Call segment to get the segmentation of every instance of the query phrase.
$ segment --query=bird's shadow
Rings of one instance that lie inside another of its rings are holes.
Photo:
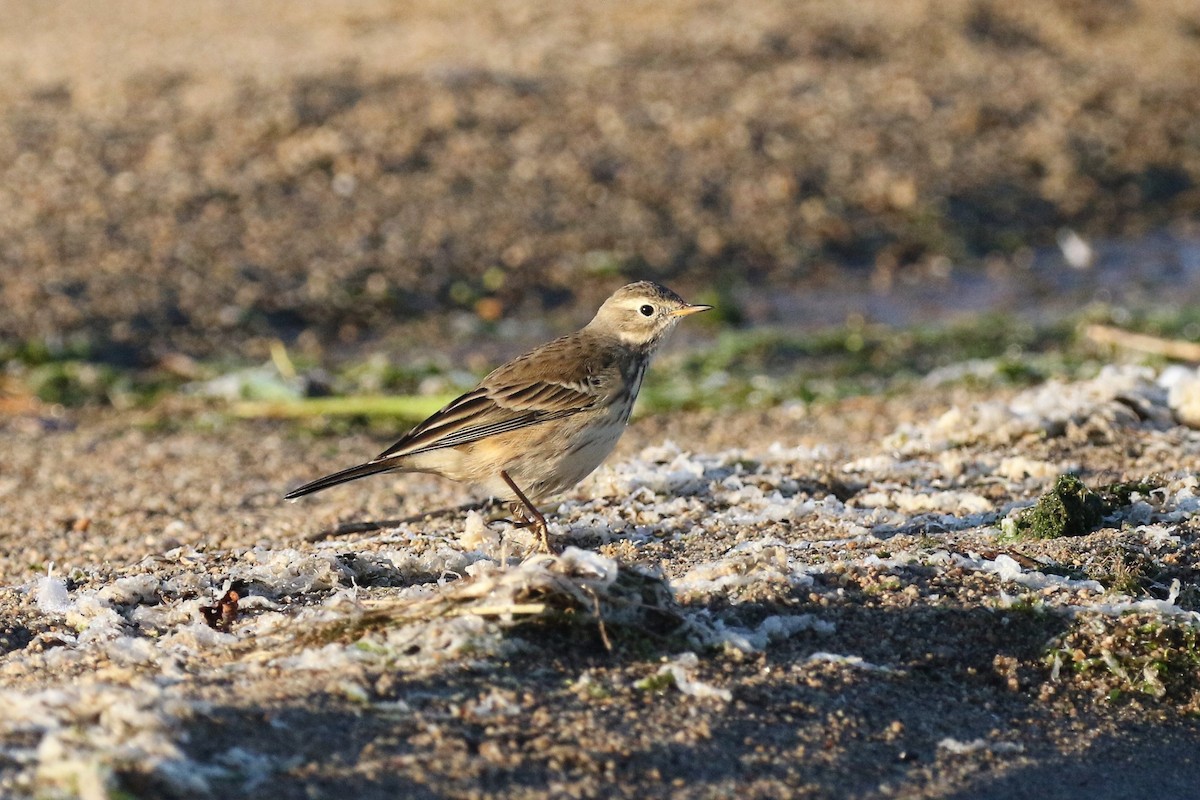
[[[305,541],[314,542],[356,534],[377,532],[415,523],[453,516],[460,516],[471,511],[479,511],[486,515],[503,508],[503,504],[495,500],[469,502],[460,505],[421,513],[402,518],[381,520],[359,520],[340,523],[331,528],[325,528],[314,531],[305,536]]]

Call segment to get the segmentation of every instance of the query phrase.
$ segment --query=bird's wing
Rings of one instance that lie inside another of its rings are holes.
[[[585,379],[564,381],[546,380],[506,382],[488,379],[478,388],[461,396],[427,419],[378,456],[375,461],[467,444],[488,437],[574,414],[591,407],[598,397],[594,386]]]

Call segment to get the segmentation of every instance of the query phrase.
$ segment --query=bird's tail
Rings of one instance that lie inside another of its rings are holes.
[[[395,459],[385,459],[365,463],[319,478],[290,491],[284,495],[285,499],[293,499],[337,485],[372,475],[397,469],[398,465]]]

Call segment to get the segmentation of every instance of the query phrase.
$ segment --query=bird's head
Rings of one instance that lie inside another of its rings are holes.
[[[641,348],[652,349],[684,316],[712,309],[709,305],[688,304],[673,291],[661,285],[648,281],[640,281],[621,287],[604,302],[589,325],[594,330],[615,336],[628,345]]]

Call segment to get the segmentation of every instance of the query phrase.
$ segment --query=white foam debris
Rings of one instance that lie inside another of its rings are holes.
[[[162,630],[175,625],[185,624],[198,617],[198,609],[200,605],[208,604],[198,599],[183,602],[172,602],[155,605],[139,605],[134,607],[127,612],[127,617],[129,621],[140,628],[148,630]]]
[[[683,451],[675,443],[668,440],[659,446],[645,448],[637,457],[621,464],[619,470],[609,466],[600,469],[593,480],[598,492],[604,496],[633,496],[640,490],[648,490],[653,495],[667,494],[671,495],[684,493],[691,488],[701,485],[706,468],[720,466],[713,457],[701,457]]]
[[[120,636],[107,643],[105,650],[108,656],[115,662],[125,664],[148,665],[156,662],[160,652],[153,642],[147,638],[131,636]]]
[[[1086,590],[1098,593],[1104,592],[1102,584],[1093,580],[1082,580],[1044,573],[1034,570],[1025,571],[1016,560],[1005,554],[1001,554],[992,559],[965,556],[960,554],[950,554],[951,560],[958,566],[997,575],[1002,580],[1012,582],[1037,590],[1048,589]]]
[[[1182,587],[1181,582],[1178,578],[1174,578],[1170,586],[1166,603],[1172,606],[1176,604]]]
[[[98,593],[99,597],[109,603],[116,605],[132,605],[142,603],[156,599],[160,589],[160,582],[153,574],[142,574],[122,577],[110,584],[101,588]]]
[[[239,640],[236,635],[216,630],[198,619],[192,623],[180,626],[159,638],[159,647],[167,651],[182,654],[188,654],[216,647],[229,645]]]
[[[1177,386],[1193,380],[1200,376],[1200,369],[1176,364],[1172,364],[1165,367],[1158,376],[1157,383],[1169,392]]]
[[[810,614],[793,615],[774,615],[766,618],[753,630],[729,625],[719,619],[708,622],[694,617],[691,621],[706,646],[727,647],[748,654],[764,651],[772,642],[783,640],[803,631],[811,631],[822,634],[832,633],[837,627],[833,623]]]
[[[519,715],[522,710],[521,705],[517,702],[513,693],[502,691],[493,687],[488,693],[475,702],[468,705],[468,712],[474,717],[481,719],[501,718]]]
[[[670,443],[658,448],[646,448],[634,459],[600,470],[596,482],[598,491],[589,490],[590,501],[565,501],[563,523],[573,535],[597,536],[603,541],[615,531],[634,541],[673,535],[753,527],[799,532],[813,527],[825,530],[828,543],[877,540],[872,531],[878,527],[888,535],[911,520],[904,512],[890,508],[848,507],[833,495],[812,496],[793,475],[804,467],[736,449],[710,454],[689,454]],[[925,483],[938,478],[938,462],[927,460],[898,460],[886,456],[875,462],[863,462],[851,468],[880,469],[904,482],[916,475]],[[947,503],[946,514],[962,514],[974,509],[993,514],[986,498],[964,491]],[[821,469],[827,470],[831,452],[798,448],[801,458],[823,458]],[[969,517],[949,520],[946,526],[955,529],[975,524]],[[936,501],[916,496],[909,504],[932,507]],[[623,513],[615,513],[611,496],[620,496]],[[775,445],[770,451],[777,458],[790,451]],[[914,493],[934,497],[935,492],[925,491]]]
[[[1096,253],[1092,245],[1073,229],[1064,227],[1059,229],[1056,235],[1056,240],[1065,261],[1068,266],[1076,270],[1088,270],[1095,264]]]
[[[1131,494],[1130,503],[1120,509],[1116,515],[1124,523],[1136,526],[1143,526],[1151,522],[1155,513],[1155,508],[1149,503],[1144,500],[1142,496],[1135,492]]]
[[[764,464],[785,464],[790,466],[799,463],[816,463],[828,461],[834,457],[835,453],[830,447],[824,445],[810,446],[797,446],[785,445],[775,440],[763,453],[758,454],[759,460]]]
[[[149,681],[135,679],[129,686],[86,680],[58,688],[35,691],[10,689],[0,691],[0,734],[7,742],[2,752],[7,759],[30,767],[38,796],[111,797],[117,790],[116,770],[132,765],[157,774],[173,793],[188,796],[207,796],[211,789],[200,769],[183,755],[176,742],[180,734],[180,721],[190,715],[190,707],[169,690]]]
[[[261,753],[256,753],[239,746],[236,746],[214,756],[213,761],[219,768],[215,771],[223,777],[228,777],[230,773],[241,778],[240,790],[242,794],[248,795],[253,794],[270,780],[271,776],[278,768],[278,763],[272,756]],[[260,792],[260,794],[272,794],[269,792]]]
[[[435,548],[415,553],[398,549],[383,550],[368,556],[361,556],[355,559],[355,568],[349,570],[352,578],[362,581],[372,577],[385,578],[384,582],[415,575],[431,575],[452,576],[466,574],[471,565],[479,561],[488,561],[488,556],[476,551],[468,552],[443,544]],[[331,549],[329,557],[337,557]]]
[[[862,565],[879,569],[892,569],[903,568],[921,562],[921,557],[913,551],[903,550],[885,558],[872,553],[859,561]]]
[[[862,657],[853,655],[844,655],[820,651],[811,654],[805,659],[805,663],[828,663],[842,665],[873,672],[888,673],[895,673],[896,669],[883,665],[879,665],[866,661]]]
[[[898,462],[897,457],[887,454],[878,454],[860,458],[842,465],[843,471],[853,473],[869,473],[873,474],[886,473],[892,470]]]
[[[1178,546],[1181,542],[1181,538],[1177,535],[1171,533],[1171,529],[1162,524],[1155,524],[1151,525],[1141,525],[1136,530],[1149,544],[1157,546]]]
[[[315,590],[325,590],[335,588],[352,577],[352,572],[340,561],[335,553],[327,551],[308,553],[289,548],[281,549],[270,549],[260,546],[244,553],[241,564],[233,570],[232,577],[265,586],[277,596],[296,595]]]
[[[1179,579],[1174,579],[1169,589],[1168,597],[1164,600],[1149,598],[1090,603],[1086,605],[1073,605],[1068,608],[1074,613],[1082,613],[1086,612],[1118,617],[1131,613],[1151,613],[1187,621],[1194,625],[1200,625],[1200,612],[1181,608],[1176,603],[1182,587]]]
[[[967,474],[975,465],[972,456],[966,452],[951,450],[937,454],[936,468],[940,471],[942,478],[959,478]]]
[[[221,398],[230,401],[253,399],[258,400],[284,400],[293,399],[301,395],[301,381],[297,378],[288,379],[281,376],[277,367],[272,362],[263,365],[245,368],[231,372],[203,381],[189,382],[182,387],[183,393],[203,397]]]
[[[616,560],[602,555],[594,551],[573,547],[567,547],[562,554],[563,558],[571,568],[577,571],[587,571],[598,578],[602,578],[610,583],[616,576],[619,566]]]
[[[1043,428],[1053,425],[1059,425],[1112,411],[1112,402],[1120,397],[1126,410],[1131,403],[1140,406],[1149,417],[1165,422],[1170,422],[1166,409],[1166,393],[1155,381],[1154,371],[1146,367],[1110,364],[1104,366],[1095,378],[1085,381],[1069,382],[1051,381],[1020,393],[1010,402],[1009,407],[1014,414],[1037,423]]]
[[[979,752],[987,752],[998,755],[1018,754],[1024,752],[1024,747],[1021,743],[1005,741],[990,742],[980,737],[970,741],[963,741],[950,737],[946,737],[939,741],[937,747],[953,755],[967,755]]]
[[[1070,472],[1073,465],[1063,465],[1024,456],[1012,456],[1001,459],[993,473],[1011,481],[1022,481],[1028,478],[1032,478],[1041,480],[1052,479],[1065,472]]]
[[[941,451],[977,442],[1008,444],[1026,436],[1058,433],[1070,426],[1091,421],[1103,426],[1125,427],[1142,424],[1143,419],[1160,426],[1171,425],[1172,417],[1165,389],[1155,381],[1152,369],[1130,365],[1105,365],[1094,379],[1072,382],[1050,381],[1020,393],[1010,400],[979,403],[969,408],[953,407],[932,423],[902,426],[883,443],[904,455]]]
[[[811,585],[813,580],[804,566],[792,560],[785,545],[777,540],[766,539],[739,544],[720,560],[700,564],[692,568],[681,578],[671,581],[671,588],[678,595],[707,596],[719,593],[728,593],[740,587],[751,585],[776,584],[796,587]]]
[[[994,503],[973,492],[949,490],[931,493],[897,490],[889,491],[866,492],[855,498],[855,503],[868,508],[891,508],[906,514],[922,514],[932,512],[951,514],[979,514],[994,511]]]
[[[981,380],[990,380],[998,374],[1000,366],[1000,359],[970,359],[934,368],[923,377],[921,382],[928,386],[935,387],[959,382],[967,378],[973,378]]]
[[[34,590],[36,606],[43,614],[62,614],[69,610],[72,606],[67,587],[64,581],[53,576],[53,566],[45,577],[38,579]]]
[[[1200,428],[1200,371],[1175,365],[1165,369],[1159,377],[1159,384],[1167,389],[1167,404],[1177,420],[1190,428]]]
[[[274,663],[282,669],[288,670],[321,672],[328,671],[343,671],[365,661],[371,661],[384,654],[382,649],[373,649],[371,645],[364,643],[358,643],[349,646],[337,643],[330,643],[320,647],[306,648],[295,654],[278,659]]]
[[[420,621],[388,629],[383,638],[383,652],[387,662],[399,665],[429,665],[469,652],[476,657],[501,654],[517,647],[514,643],[505,640],[497,626],[480,616],[465,615],[451,618]]]
[[[820,619],[810,614],[798,615],[773,615],[766,618],[760,623],[755,632],[756,636],[765,636],[768,642],[789,638],[799,632],[809,630],[819,633],[827,634],[836,631],[836,625],[829,621]]]
[[[732,694],[730,690],[712,685],[691,677],[690,673],[698,666],[699,660],[695,653],[689,651],[680,654],[662,666],[658,671],[658,675],[670,675],[676,688],[685,695],[701,699],[715,699],[724,702],[732,701]]]
[[[278,611],[283,610],[285,606],[264,596],[251,594],[247,594],[240,597],[238,604],[239,611],[261,610],[272,611]],[[355,590],[354,586],[341,591],[347,592],[352,595]],[[334,592],[331,598],[339,596],[339,592]]]
[[[168,578],[161,583],[163,592],[177,597],[203,593],[212,588],[214,580],[201,569],[187,569]]]
[[[350,679],[344,678],[327,685],[327,690],[338,694],[354,703],[361,705],[367,705],[370,701],[370,694],[366,687],[358,681]]]
[[[740,481],[727,481],[713,494],[715,501],[730,507],[724,516],[730,523],[737,525],[752,525],[764,522],[779,522],[803,516],[808,509],[805,499],[796,497],[786,498],[779,491],[765,492],[758,486],[751,485],[747,486],[740,485]]]
[[[638,454],[638,459],[653,463],[666,463],[685,453],[680,446],[672,440],[668,439],[659,444],[646,447]]]
[[[78,633],[74,643],[83,646],[96,642],[104,642],[121,636],[127,623],[98,592],[90,590],[70,592],[62,580],[54,577],[52,571],[47,576],[36,581],[32,589],[38,610],[45,614],[61,618]]]
[[[1157,515],[1159,521],[1170,522],[1181,522],[1200,512],[1200,482],[1195,475],[1188,475],[1171,481],[1164,487],[1151,493],[1151,497],[1161,500]]]
[[[334,644],[282,658],[278,663],[292,669],[335,670],[347,664],[365,660],[390,666],[427,667],[468,651],[476,656],[500,654],[523,646],[518,640],[504,637],[502,628],[520,615],[540,614],[547,597],[557,597],[589,611],[607,602],[602,619],[614,619],[650,601],[639,590],[635,602],[630,589],[618,585],[622,570],[615,560],[596,552],[569,547],[560,555],[535,555],[515,564],[501,564],[487,560],[477,560],[466,569],[467,577],[441,584],[410,587],[385,600],[365,607],[367,611],[387,617],[389,625],[379,634],[371,634],[349,646]],[[310,627],[315,618],[297,621]]]
[[[488,527],[482,513],[477,510],[470,510],[465,518],[463,531],[459,538],[459,544],[463,549],[488,554],[494,553],[499,547],[501,542],[501,536],[499,532]]]

